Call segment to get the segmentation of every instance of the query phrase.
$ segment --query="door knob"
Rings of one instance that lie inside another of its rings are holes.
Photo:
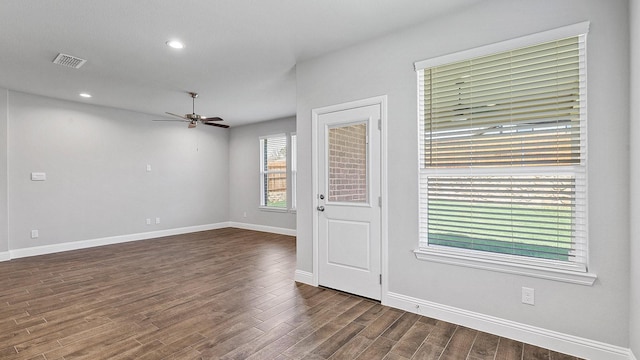
[[[317,206],[317,210],[321,212],[323,212],[325,210],[324,206]]]

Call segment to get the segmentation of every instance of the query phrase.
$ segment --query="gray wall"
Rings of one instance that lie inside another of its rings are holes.
[[[230,156],[229,164],[230,168],[229,174],[230,184],[229,191],[230,197],[229,220],[234,222],[296,230],[296,213],[259,209],[260,201],[260,179],[259,175],[260,165],[260,154],[259,137],[269,135],[285,133],[291,133],[296,131],[296,122],[295,117],[286,118],[237,127],[231,129],[229,146]],[[291,199],[291,186],[288,186],[287,198]],[[287,165],[290,170],[290,160],[289,156]]]
[[[640,357],[640,220],[640,190],[638,186],[640,182],[640,101],[640,56],[640,1],[632,0],[630,4],[631,28],[631,70],[631,129],[630,133],[631,153],[631,174],[630,189],[631,209],[630,213],[631,223],[631,272],[630,290],[631,294],[630,301],[631,306],[630,323],[630,340],[631,348],[636,357]]]
[[[9,224],[9,246],[10,250],[185,227],[212,224],[228,221],[228,177],[220,175],[229,173],[228,130],[204,126],[189,130],[183,123],[165,122],[151,122],[154,116],[110,108],[57,100],[13,91],[9,91],[8,110],[8,144],[8,148]],[[30,172],[46,172],[48,180],[41,182],[30,181]],[[32,240],[29,233],[33,229],[39,229],[40,237]],[[145,218],[152,218],[152,225],[146,225]],[[155,217],[161,218],[161,224],[155,224]],[[151,172],[146,171],[146,164],[151,164]]]
[[[0,88],[0,253],[7,252],[9,248],[8,247],[8,202],[7,167],[7,129],[8,125],[7,114],[7,106],[8,90]]]
[[[381,95],[388,94],[388,177],[389,291],[408,296],[517,322],[625,347],[629,346],[629,155],[628,151],[629,109],[628,1],[572,0],[559,1],[551,0],[488,0],[455,14],[443,17],[419,26],[297,65],[297,119],[299,164],[298,217],[298,270],[312,272],[312,236],[311,111],[315,108]],[[412,252],[418,245],[417,127],[416,82],[413,62],[580,22],[591,20],[591,30],[588,37],[588,150],[590,270],[599,276],[594,286],[584,286],[417,260]],[[522,285],[536,289],[536,306],[523,305],[520,300]]]

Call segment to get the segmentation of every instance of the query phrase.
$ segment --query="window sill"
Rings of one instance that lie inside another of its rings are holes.
[[[592,286],[597,278],[596,274],[591,273],[544,267],[520,263],[508,262],[496,259],[473,257],[467,255],[462,252],[442,250],[440,249],[418,249],[413,251],[417,259],[421,260],[468,267],[479,269],[519,275],[588,286]]]
[[[284,213],[288,212],[288,209],[286,208],[280,208],[263,206],[259,206],[259,210],[264,211],[273,212],[277,212]]]

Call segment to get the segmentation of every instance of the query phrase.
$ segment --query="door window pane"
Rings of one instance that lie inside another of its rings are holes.
[[[328,201],[335,202],[339,202],[364,203],[368,202],[367,179],[367,123],[361,123],[359,124],[329,128],[329,138],[328,143],[329,158]]]

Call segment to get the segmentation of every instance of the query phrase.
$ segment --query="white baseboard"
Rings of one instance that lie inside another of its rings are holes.
[[[9,258],[5,260],[20,258],[81,249],[120,243],[143,240],[161,237],[190,233],[194,232],[211,230],[229,227],[227,222],[220,223],[194,226],[171,229],[141,233],[101,238],[57,244],[26,248],[9,250]],[[0,252],[0,260],[3,258]]]
[[[632,360],[637,360],[637,359],[632,350],[629,350],[629,359]]]
[[[261,225],[245,223],[237,222],[228,222],[228,227],[234,227],[242,229],[266,232],[284,235],[292,236],[296,236],[296,230],[292,229],[276,227]]]
[[[294,276],[294,281],[302,283],[313,286],[315,286],[313,279],[313,273],[301,270],[296,270]]]
[[[395,293],[389,292],[386,297],[385,305],[437,319],[520,341],[582,358],[594,360],[630,360],[634,358],[629,349],[583,338],[536,327],[486,315],[423,300]]]
[[[250,230],[260,231],[292,236],[296,236],[296,230],[267,226],[234,222],[223,222],[219,223],[194,226],[171,229],[149,232],[109,237],[48,245],[18,249],[13,249],[6,252],[0,252],[0,261],[7,261],[11,259],[28,257],[81,249],[120,243],[150,239],[155,238],[223,228],[229,227],[233,227]]]

